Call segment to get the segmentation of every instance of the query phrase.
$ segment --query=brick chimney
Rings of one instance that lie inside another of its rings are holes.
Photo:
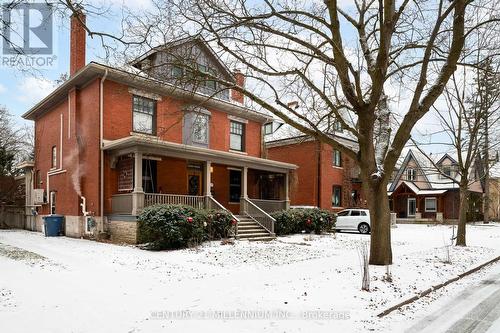
[[[85,24],[86,20],[86,16],[83,11],[83,8],[77,6],[77,11],[71,15],[70,47],[70,76],[74,75],[77,71],[84,67],[86,63],[86,32],[84,27],[81,23]]]
[[[235,82],[237,86],[244,87],[245,85],[245,78],[243,74],[242,74],[240,70],[236,69],[233,73],[235,78]],[[232,100],[241,104],[245,103],[244,102],[244,94],[233,89],[231,91],[231,96]]]

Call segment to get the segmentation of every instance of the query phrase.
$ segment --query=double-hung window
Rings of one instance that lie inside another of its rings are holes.
[[[337,150],[334,150],[333,153],[333,165],[339,167],[343,166],[342,165],[342,161],[341,152]]]
[[[245,149],[245,142],[244,138],[245,132],[245,124],[235,121],[231,121],[230,124],[230,149],[233,150],[240,151],[244,151]]]
[[[335,207],[341,207],[341,193],[342,191],[341,186],[333,186],[332,197],[332,206]]]
[[[407,170],[406,168],[406,179],[409,181],[415,181],[416,179],[416,170],[412,168],[408,168]]]
[[[133,95],[133,131],[141,133],[155,135],[156,133],[156,101],[152,99]]]

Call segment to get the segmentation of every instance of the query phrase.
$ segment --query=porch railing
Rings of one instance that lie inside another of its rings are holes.
[[[113,214],[131,214],[132,210],[133,201],[132,200],[132,196],[131,192],[126,194],[117,194],[112,196],[112,210]]]
[[[254,199],[249,199],[249,200],[264,211],[268,213],[272,213],[278,211],[285,210],[286,208],[286,201],[284,200],[274,200]]]
[[[217,210],[221,210],[225,211],[230,214],[232,218],[236,221],[236,226],[235,224],[234,229],[233,233],[236,238],[238,234],[238,226],[240,221],[239,220],[234,214],[227,209],[214,198],[211,196],[206,196],[206,208],[209,209]]]
[[[145,193],[145,197],[144,204],[145,207],[153,205],[162,204],[167,204],[171,205],[180,204],[190,206],[196,208],[201,209],[205,208],[205,196],[180,195],[170,194]]]
[[[240,198],[240,209],[242,213],[247,215],[259,224],[270,233],[274,235],[274,229],[275,219],[247,198]]]

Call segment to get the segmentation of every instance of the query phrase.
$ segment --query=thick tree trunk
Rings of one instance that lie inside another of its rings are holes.
[[[469,204],[468,199],[468,190],[467,185],[460,184],[460,200],[459,217],[457,235],[456,242],[456,246],[466,246],[466,231],[467,209]]]
[[[483,219],[484,223],[489,223],[490,218],[489,214],[490,206],[490,186],[489,171],[487,168],[486,173],[484,179],[484,184],[483,207],[483,214],[484,218]]]
[[[379,183],[370,183],[367,196],[368,206],[370,211],[371,225],[371,231],[370,254],[369,264],[374,265],[392,265],[391,233],[390,216],[389,201],[387,193],[387,185],[384,181]]]

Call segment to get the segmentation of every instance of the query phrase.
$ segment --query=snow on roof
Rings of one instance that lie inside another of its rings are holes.
[[[441,194],[445,193],[448,189],[424,189],[422,190],[417,187],[414,183],[406,181],[403,181],[392,191],[388,193],[390,195],[398,188],[403,184],[404,184],[417,195],[424,195]]]
[[[431,190],[441,190],[458,188],[458,184],[454,181],[442,175],[440,171],[435,165],[439,166],[447,157],[451,160],[452,164],[456,164],[456,160],[452,153],[448,153],[432,154],[426,155],[418,149],[406,147],[402,152],[397,164],[399,170],[393,183],[387,189],[391,192],[395,190],[394,186],[396,186],[401,178],[406,167],[410,160],[414,160],[429,184]],[[458,179],[459,175],[457,173],[454,179]]]
[[[314,140],[314,138],[301,132],[290,125],[284,123],[281,127],[271,134],[265,136],[265,140],[266,144],[289,144],[293,141],[301,142],[307,141]],[[345,131],[337,131],[329,135],[337,140],[339,143],[346,147],[355,151],[357,151],[359,148],[356,138],[351,135]]]
[[[496,162],[492,167],[491,165],[490,172],[490,177],[495,178],[500,178],[500,162]]]

